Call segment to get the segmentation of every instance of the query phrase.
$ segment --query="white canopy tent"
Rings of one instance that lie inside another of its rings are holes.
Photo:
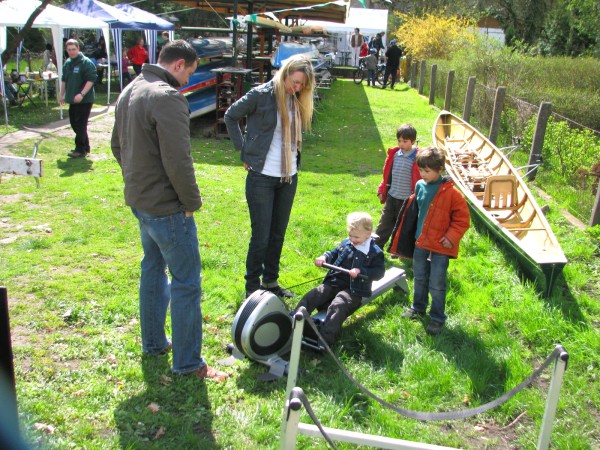
[[[103,21],[47,4],[45,9],[34,21],[33,28],[51,28],[54,47],[57,59],[56,63],[58,70],[59,80],[62,76],[63,56],[63,29],[102,29],[108,53],[109,49],[109,26]],[[37,0],[5,0],[0,3],[0,65],[2,65],[1,55],[6,50],[6,27],[23,27],[33,12],[41,3]],[[108,99],[110,99],[110,77],[108,77]],[[2,89],[4,93],[4,84],[2,79]],[[61,107],[60,114],[62,119],[63,112]],[[5,103],[4,108],[6,113],[7,108]],[[5,116],[8,125],[7,112]],[[2,100],[5,102],[5,95]]]
[[[359,28],[362,35],[368,37],[370,41],[379,32],[387,32],[388,14],[388,9],[382,9],[350,8],[350,11],[345,23],[340,23],[321,21],[309,20],[304,23],[306,25],[323,27],[329,34],[337,34],[336,46],[338,51],[351,51],[350,42],[350,38],[355,28]],[[384,43],[386,38],[388,36],[384,36]],[[340,63],[340,61],[335,62]]]

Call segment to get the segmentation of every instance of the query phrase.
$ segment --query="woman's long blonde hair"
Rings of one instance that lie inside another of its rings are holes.
[[[301,91],[296,94],[297,104],[299,107],[302,126],[303,130],[310,131],[314,105],[313,99],[315,84],[315,78],[312,64],[309,58],[303,55],[294,55],[286,60],[281,68],[274,76],[274,88],[278,110],[281,117],[283,130],[289,129],[290,125],[288,105],[284,83],[287,77],[296,72],[303,72],[306,78],[305,83]]]

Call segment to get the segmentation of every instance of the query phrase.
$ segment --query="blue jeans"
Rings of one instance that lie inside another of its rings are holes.
[[[185,375],[207,364],[201,356],[202,336],[202,319],[200,302],[201,292],[201,264],[196,225],[193,217],[186,217],[182,211],[170,215],[158,216],[131,208],[138,221],[144,254],[141,264],[141,274],[139,291],[141,332],[143,353],[158,354],[167,348],[169,341],[165,333],[166,311],[171,304],[171,319],[173,359],[172,372]],[[171,275],[171,282],[166,272],[167,266]]]
[[[432,252],[415,247],[413,258],[414,288],[414,295],[412,309],[418,312],[426,312],[428,302],[429,294],[431,294],[431,301],[430,316],[433,321],[443,324],[447,318],[445,313],[446,293],[446,283],[447,271],[449,264],[449,257],[438,253]]]
[[[292,178],[291,183],[282,182],[280,177],[268,176],[249,170],[246,181],[246,197],[250,215],[251,227],[252,232],[246,262],[246,292],[252,292],[260,288],[260,279],[262,275],[262,284],[270,286],[278,280],[279,274],[279,263],[285,236],[297,187],[297,173]]]

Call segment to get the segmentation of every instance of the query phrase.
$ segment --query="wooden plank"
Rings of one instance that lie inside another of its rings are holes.
[[[10,156],[0,156],[0,174],[28,175],[29,176],[40,177],[43,175],[42,160],[33,158],[26,158]]]

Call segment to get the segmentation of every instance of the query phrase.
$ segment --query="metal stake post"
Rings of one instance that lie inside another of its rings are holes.
[[[558,403],[559,394],[562,384],[564,373],[565,373],[568,359],[568,354],[561,345],[558,345],[562,350],[559,357],[557,358],[548,394],[544,416],[537,449],[540,450],[547,450],[549,447],[552,428]]]
[[[298,312],[294,315],[293,334],[290,358],[288,365],[288,376],[285,397],[285,408],[284,406],[280,443],[280,449],[295,449],[296,437],[299,419],[301,402],[297,399],[291,400],[300,403],[295,411],[290,403],[290,398],[292,391],[296,386],[298,373],[299,362],[304,324],[304,316],[305,308],[301,307]],[[290,412],[297,411],[293,414]]]

